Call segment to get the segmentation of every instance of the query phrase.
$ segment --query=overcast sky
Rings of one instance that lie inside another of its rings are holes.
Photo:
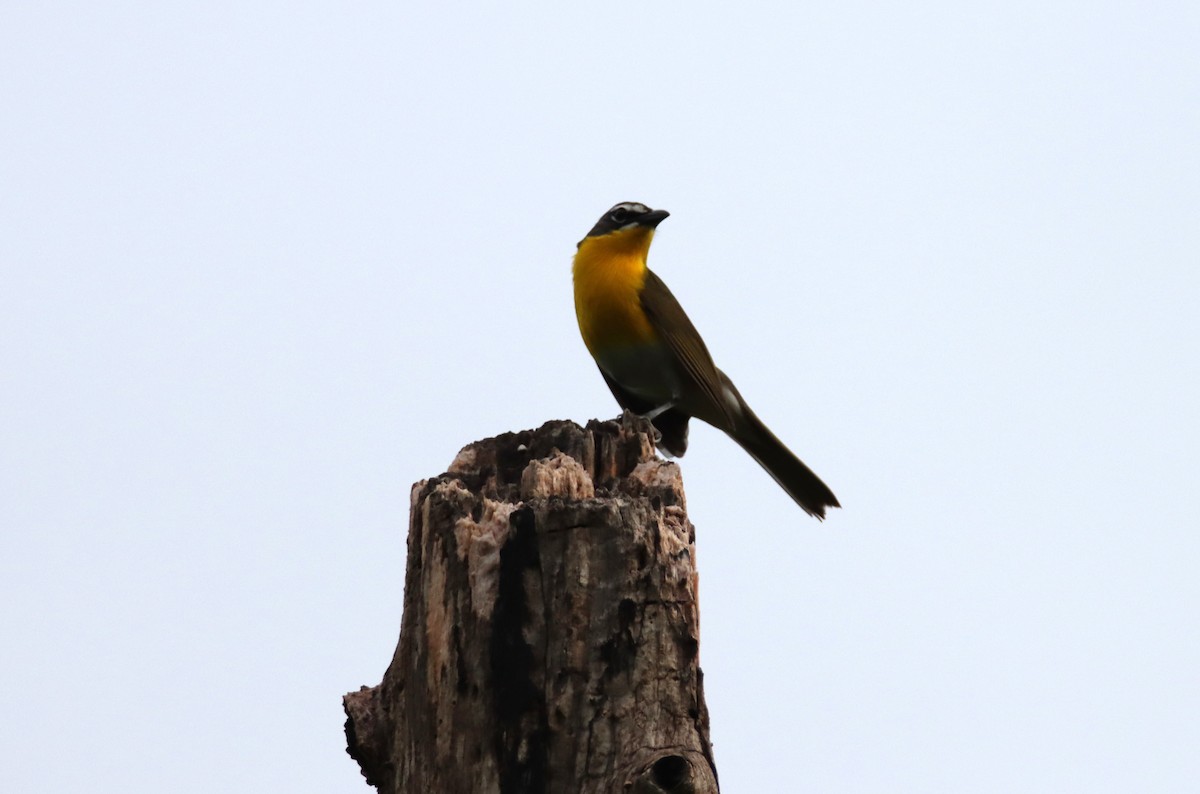
[[[342,737],[341,694],[380,680],[397,640],[410,484],[443,471],[464,443],[558,418],[612,417],[618,410],[578,337],[569,269],[575,244],[612,203],[631,199],[670,210],[650,257],[755,411],[834,489],[844,506],[822,525],[804,515],[756,464],[716,430],[696,425],[683,470],[701,569],[702,657],[718,769],[726,792],[1186,792],[1200,779],[1200,420],[1200,6],[1193,2],[946,2],[543,4],[9,2],[0,17],[0,787],[13,792],[367,792]]]

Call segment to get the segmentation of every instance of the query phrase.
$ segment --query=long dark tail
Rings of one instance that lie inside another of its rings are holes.
[[[828,486],[805,464],[790,451],[751,410],[726,378],[723,379],[741,404],[741,415],[735,419],[735,427],[726,432],[753,457],[794,500],[809,514],[819,519],[824,519],[827,507],[840,507],[838,500]]]

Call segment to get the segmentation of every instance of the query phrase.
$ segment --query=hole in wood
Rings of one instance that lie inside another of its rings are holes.
[[[690,770],[689,764],[684,757],[677,755],[669,755],[659,759],[652,765],[651,772],[653,781],[661,788],[667,791],[671,791],[685,781],[688,777]]]

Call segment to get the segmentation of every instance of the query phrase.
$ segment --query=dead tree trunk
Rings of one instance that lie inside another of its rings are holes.
[[[538,429],[485,440],[463,448],[447,473],[413,486],[402,626],[398,647],[381,684],[345,696],[347,750],[381,794],[469,794],[716,793],[717,787],[699,665],[697,581],[693,527],[688,520],[678,466],[655,458],[648,423],[626,417],[619,422],[591,422],[585,430],[570,422],[551,422]]]

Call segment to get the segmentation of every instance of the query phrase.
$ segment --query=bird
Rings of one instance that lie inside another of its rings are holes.
[[[769,430],[750,408],[730,379],[716,366],[702,338],[666,284],[647,265],[648,252],[657,228],[671,213],[636,202],[620,202],[604,213],[577,246],[572,268],[576,315],[583,340],[619,406],[650,420],[658,434],[656,444],[667,456],[682,457],[688,448],[688,422],[693,416],[726,433],[758,462],[806,513],[823,520],[828,507],[841,507],[831,489]]]

